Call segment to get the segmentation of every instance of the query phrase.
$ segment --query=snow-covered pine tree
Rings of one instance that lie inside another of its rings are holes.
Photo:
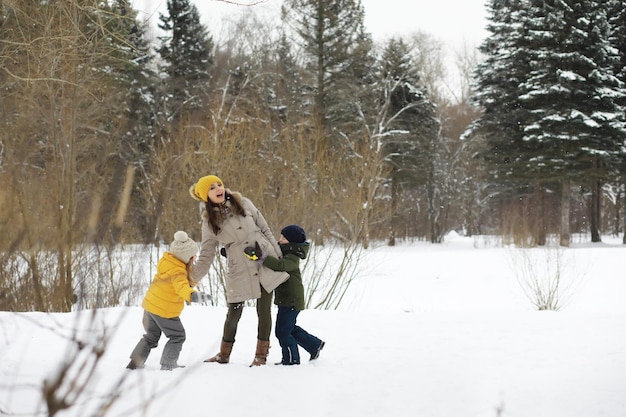
[[[620,160],[626,129],[624,112],[618,101],[623,93],[613,72],[619,56],[611,45],[607,2],[591,0],[530,0],[528,18],[524,23],[524,36],[529,46],[527,53],[530,72],[526,80],[520,84],[519,98],[532,117],[524,125],[523,137],[528,150],[524,158],[529,169],[536,170],[544,180],[559,180],[563,185],[562,205],[570,201],[565,194],[570,188],[568,183],[578,184],[590,190],[589,206],[591,211],[590,231],[594,242],[600,241],[599,222],[601,183],[607,179],[607,174]],[[569,206],[562,206],[562,212],[569,211]],[[562,235],[569,235],[569,231],[562,230]]]
[[[286,29],[295,34],[296,44],[303,54],[307,77],[306,82],[311,93],[311,101],[314,105],[313,113],[317,122],[321,126],[341,129],[342,124],[352,122],[362,91],[363,82],[367,75],[367,68],[371,68],[372,63],[371,50],[371,36],[365,31],[364,20],[364,9],[360,0],[285,0],[282,7],[282,19]]]
[[[467,134],[472,137],[484,137],[485,145],[483,156],[487,163],[494,183],[494,188],[498,188],[509,195],[510,191],[503,191],[510,187],[507,183],[516,183],[525,171],[520,159],[524,147],[522,126],[526,123],[528,112],[522,106],[519,99],[519,85],[526,80],[529,70],[528,51],[523,38],[523,27],[527,6],[527,0],[491,0],[488,4],[489,15],[487,29],[490,34],[479,48],[485,56],[485,60],[474,70],[474,79],[472,101],[484,109],[483,116],[473,124]],[[526,184],[529,179],[523,179],[521,183]]]
[[[373,126],[381,144],[385,159],[391,168],[389,177],[391,210],[393,218],[403,218],[401,213],[419,205],[420,196],[426,199],[428,208],[434,208],[433,204],[439,193],[435,191],[438,187],[437,180],[441,160],[438,146],[444,146],[438,140],[439,123],[436,119],[435,106],[428,98],[421,84],[420,69],[416,65],[413,56],[416,52],[402,39],[391,38],[384,46],[376,66],[375,85],[378,92],[379,116]],[[443,236],[434,229],[432,221],[427,237],[434,242],[440,242]],[[429,210],[429,220],[438,217],[435,210]],[[396,229],[392,224],[390,242],[395,235]],[[427,193],[422,192],[426,187]]]
[[[152,118],[154,113],[154,90],[157,83],[156,75],[150,64],[153,57],[147,37],[147,23],[137,21],[138,12],[132,8],[129,0],[115,0],[109,4],[102,3],[107,13],[102,13],[103,30],[109,43],[114,64],[102,69],[114,77],[120,92],[114,110],[121,114],[108,119],[118,121],[110,126],[112,140],[111,144],[116,150],[107,153],[108,161],[102,165],[111,167],[108,186],[101,191],[103,195],[101,212],[102,216],[95,231],[91,231],[95,242],[118,243],[122,229],[121,218],[117,213],[129,166],[130,167],[145,167],[134,172],[146,172],[145,166],[149,148],[154,140],[154,126]],[[146,202],[142,199],[133,199],[139,205]],[[132,212],[140,207],[131,207]],[[147,235],[153,236],[153,231]]]
[[[620,81],[623,96],[615,101],[623,108],[622,112],[626,114],[626,0],[609,0],[608,11],[609,21],[611,28],[611,36],[610,38],[612,46],[617,49],[619,56],[619,61],[617,61],[613,72]],[[615,176],[616,189],[619,190],[616,197],[622,196],[621,200],[616,200],[616,207],[626,207],[626,156],[622,156],[622,162],[615,171]],[[622,230],[619,225],[626,225],[626,212],[622,211],[622,220],[618,216],[614,219],[616,231]],[[626,244],[626,232],[622,242]],[[626,145],[626,137],[622,140]],[[622,153],[626,153],[625,148]]]
[[[166,35],[160,37],[161,45],[158,50],[163,62],[163,71],[166,76],[165,89],[164,94],[168,103],[166,108],[170,117],[180,113],[182,106],[189,109],[196,109],[201,107],[205,100],[209,85],[211,66],[213,62],[213,41],[205,25],[200,22],[200,16],[196,7],[188,0],[167,0],[167,14],[159,14],[159,28],[165,31]]]
[[[305,102],[303,102],[302,97],[305,91],[300,67],[298,66],[297,59],[294,53],[293,48],[286,35],[282,33],[279,39],[276,52],[277,61],[273,86],[278,112],[283,120],[289,120],[296,117],[304,112]]]
[[[619,58],[614,68],[614,72],[618,79],[623,83],[622,87],[626,89],[626,0],[608,0],[608,12],[610,28],[610,41],[613,47],[617,49]],[[623,105],[626,101],[626,96],[624,98],[617,100]]]

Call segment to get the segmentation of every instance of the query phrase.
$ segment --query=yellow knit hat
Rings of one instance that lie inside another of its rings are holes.
[[[191,196],[195,199],[201,201],[208,202],[208,193],[211,185],[217,182],[223,185],[223,181],[218,177],[214,175],[209,175],[199,179],[195,184],[191,186],[190,191]]]

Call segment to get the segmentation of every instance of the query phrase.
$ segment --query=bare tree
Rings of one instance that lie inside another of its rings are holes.
[[[21,1],[4,4],[6,12],[2,26],[0,64],[4,88],[3,105],[13,110],[2,113],[4,128],[0,134],[6,167],[3,171],[11,198],[15,201],[10,248],[27,250],[9,255],[14,262],[21,257],[26,260],[25,269],[20,269],[34,288],[46,297],[35,296],[35,304],[26,307],[44,310],[68,311],[75,301],[75,265],[82,255],[80,244],[96,241],[95,224],[109,221],[109,213],[102,213],[102,198],[109,186],[110,170],[109,157],[119,149],[115,136],[121,111],[116,104],[124,102],[126,90],[119,82],[115,69],[123,65],[124,56],[119,51],[131,45],[122,43],[123,35],[113,31],[111,21],[121,17],[97,1],[68,0],[43,4]],[[124,191],[118,190],[121,200]]]

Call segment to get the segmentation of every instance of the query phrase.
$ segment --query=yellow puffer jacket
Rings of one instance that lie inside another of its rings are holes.
[[[164,318],[169,318],[178,317],[181,313],[184,307],[184,301],[190,302],[191,294],[195,291],[189,284],[186,266],[182,261],[177,258],[170,252],[165,252],[157,265],[157,273],[153,279],[142,303],[142,307],[149,312]]]

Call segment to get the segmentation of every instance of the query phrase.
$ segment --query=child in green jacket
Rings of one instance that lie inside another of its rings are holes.
[[[325,342],[312,335],[297,325],[296,321],[299,312],[305,308],[304,301],[304,290],[299,263],[301,259],[306,259],[310,246],[306,239],[306,234],[302,227],[295,225],[288,225],[281,230],[281,235],[278,241],[283,255],[281,259],[263,254],[258,246],[245,248],[244,252],[251,259],[261,262],[264,266],[276,271],[285,271],[289,273],[289,279],[276,288],[274,302],[278,307],[275,334],[279,341],[282,351],[282,361],[277,364],[288,365],[300,365],[300,359],[298,344],[310,354],[310,361],[318,358],[321,350],[325,347]]]

